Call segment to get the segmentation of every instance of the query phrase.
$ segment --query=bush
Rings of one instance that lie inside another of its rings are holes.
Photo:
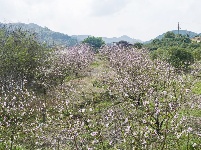
[[[195,60],[199,60],[197,61],[201,60],[201,48],[197,48],[194,50],[193,50],[192,54],[193,52],[193,58],[194,56]]]
[[[143,44],[138,42],[134,44],[134,47],[140,49],[142,48]]]
[[[165,33],[164,38],[175,38],[175,34],[172,32],[169,31]]]
[[[35,34],[20,29],[10,30],[0,29],[0,65],[1,63],[0,70],[0,78],[2,89],[6,91],[10,89],[13,84],[14,84],[22,89],[25,84],[27,87],[31,87],[35,81],[34,81],[37,75],[38,69],[38,67],[42,65],[46,59],[47,55],[50,50],[48,49],[43,45],[38,42]]]
[[[178,69],[187,69],[190,65],[194,63],[194,58],[192,54],[185,49],[179,48],[171,48],[169,51],[169,58],[168,60],[171,65]]]
[[[159,49],[150,52],[150,55],[152,60],[156,59],[167,60],[168,56],[168,51],[160,48],[157,48]]]
[[[83,43],[86,43],[93,47],[95,49],[96,53],[97,51],[101,46],[105,44],[105,42],[101,39],[103,38],[99,37],[89,36],[88,38],[84,39]]]

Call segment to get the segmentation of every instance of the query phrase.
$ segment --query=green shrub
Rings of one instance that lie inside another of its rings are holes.
[[[93,47],[95,49],[96,53],[100,47],[106,43],[101,39],[103,38],[99,37],[89,36],[88,38],[84,39],[85,40],[81,43],[86,43]]]
[[[194,63],[194,58],[192,54],[185,49],[179,48],[171,48],[169,51],[169,55],[168,62],[173,66],[178,69],[187,69],[190,65]]]

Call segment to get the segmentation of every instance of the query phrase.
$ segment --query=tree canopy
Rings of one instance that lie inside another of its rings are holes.
[[[46,59],[49,51],[46,47],[38,42],[35,35],[30,32],[22,31],[20,29],[16,29],[12,31],[9,31],[5,29],[0,29],[0,40],[1,44],[0,49],[0,72],[1,84],[4,89],[4,90],[8,90],[14,83],[17,86],[21,87],[25,85],[30,86],[32,86],[37,75],[38,67],[41,66]],[[26,83],[23,82],[26,80]]]
[[[187,69],[190,65],[194,63],[195,60],[201,60],[201,55],[200,51],[201,47],[201,44],[199,43],[192,42],[189,36],[189,35],[174,34],[173,32],[167,32],[162,39],[155,39],[150,43],[145,45],[145,47],[146,47],[150,50],[152,59],[160,59],[165,60],[171,64],[173,66],[179,69]]]
[[[106,43],[101,39],[103,38],[99,37],[90,36],[85,39],[84,40],[82,43],[86,43],[93,47],[95,50],[96,51],[103,45]]]

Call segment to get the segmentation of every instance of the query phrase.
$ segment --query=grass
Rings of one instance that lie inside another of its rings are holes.
[[[92,63],[91,66],[91,67],[96,68],[100,66],[101,64],[102,63],[96,61]]]
[[[198,94],[201,95],[201,81],[200,81],[196,83],[195,84],[193,88],[192,91],[194,94]]]
[[[201,117],[201,109],[190,109],[188,110],[189,116],[197,117]]]

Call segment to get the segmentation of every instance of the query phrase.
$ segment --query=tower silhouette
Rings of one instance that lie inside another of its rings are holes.
[[[178,36],[179,34],[179,30],[181,29],[178,21]]]

